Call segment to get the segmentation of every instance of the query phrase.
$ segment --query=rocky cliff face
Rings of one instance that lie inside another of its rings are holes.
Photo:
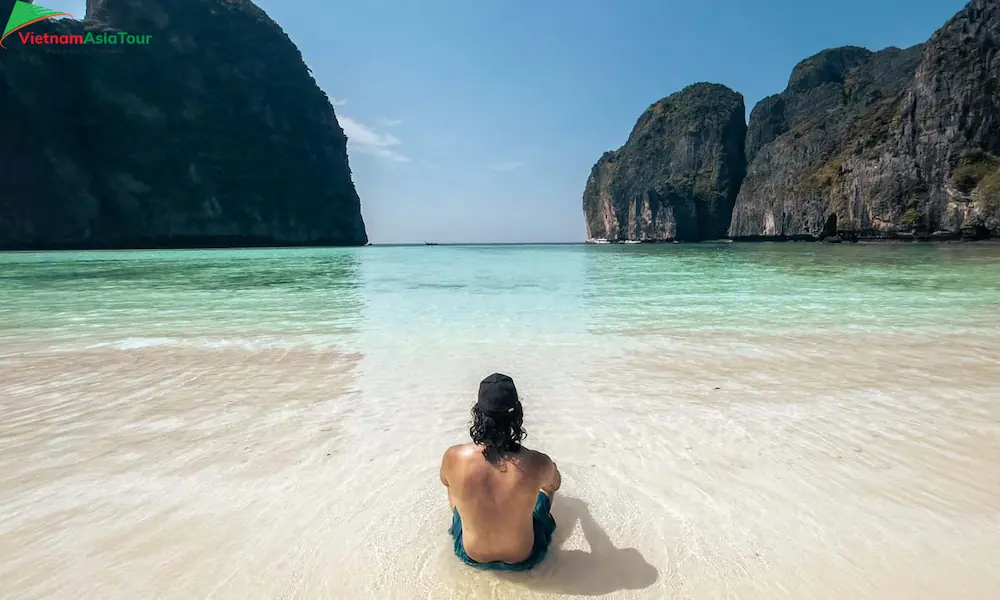
[[[89,0],[86,21],[43,21],[25,30],[41,34],[127,33],[152,35],[147,45],[51,47],[21,44],[16,34],[7,39],[0,60],[0,114],[4,114],[4,128],[0,130],[0,248],[91,248],[253,245],[361,245],[367,240],[346,154],[346,138],[325,95],[317,86],[294,45],[276,23],[248,0]]]
[[[890,49],[875,53],[860,48],[846,47],[825,51],[802,62],[793,71],[787,88],[782,94],[762,100],[753,110],[748,131],[747,152],[750,161],[733,216],[730,232],[734,237],[753,236],[810,236],[822,234],[829,216],[828,178],[832,175],[822,167],[833,157],[839,155],[869,120],[895,98],[912,78],[921,54],[919,47],[906,50]]]
[[[926,43],[909,49],[892,48],[877,52],[851,46],[827,50],[805,60],[794,68],[785,91],[761,101],[752,111],[745,142],[746,179],[734,179],[739,188],[727,235],[737,239],[788,238],[953,236],[973,237],[1000,236],[1000,1],[973,0]],[[641,146],[630,141],[620,152],[606,154],[594,168],[583,199],[589,235],[641,239],[642,227],[629,228],[632,214],[644,214],[641,193],[652,182],[687,178],[691,165],[678,163],[662,146]],[[714,123],[691,122],[687,136],[712,137],[718,133]],[[628,150],[629,170],[617,165]],[[672,130],[666,137],[674,141],[685,138]],[[686,239],[712,237],[699,233]]]
[[[1000,234],[1000,72],[1000,4],[993,0],[974,0],[923,45],[906,50],[891,49],[873,54],[854,48],[827,51],[798,65],[785,92],[760,103],[751,115],[747,151],[752,161],[737,201],[730,230],[731,237],[822,237],[832,235],[875,237],[922,234],[981,236]]]
[[[640,117],[625,145],[617,151],[605,153],[593,168],[584,193],[584,207],[589,237],[612,240],[693,241],[723,237],[728,229],[732,208],[745,171],[744,138],[746,133],[744,101],[741,95],[721,85],[696,84],[654,104]]]

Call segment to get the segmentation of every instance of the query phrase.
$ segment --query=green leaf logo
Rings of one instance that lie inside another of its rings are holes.
[[[18,0],[15,3],[13,10],[0,39],[0,48],[4,48],[3,41],[10,35],[22,28],[31,24],[47,19],[59,17],[73,17],[69,14],[49,9]]]

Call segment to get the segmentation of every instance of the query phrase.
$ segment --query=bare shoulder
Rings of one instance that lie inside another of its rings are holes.
[[[449,485],[448,481],[451,476],[455,474],[456,470],[461,470],[461,464],[468,459],[463,456],[467,451],[466,445],[457,445],[449,447],[444,453],[442,457],[440,471],[440,479],[446,486]]]
[[[536,468],[541,468],[543,469],[554,464],[554,461],[546,454],[542,452],[528,449],[523,447],[522,450],[525,459]]]
[[[544,453],[536,451],[529,451],[531,455],[530,461],[532,465],[532,469],[537,477],[542,491],[550,495],[560,489],[561,485],[561,475],[555,462],[551,457]]]
[[[474,444],[460,444],[449,447],[444,454],[444,461],[458,461],[465,460],[475,455],[478,451]]]

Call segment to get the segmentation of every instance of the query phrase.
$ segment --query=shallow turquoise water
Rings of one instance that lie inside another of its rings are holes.
[[[308,343],[330,342],[349,335],[414,341],[425,338],[566,340],[583,336],[613,336],[637,332],[814,333],[818,335],[895,330],[912,333],[957,332],[995,326],[1000,300],[1000,247],[944,245],[835,246],[795,244],[729,245],[610,246],[487,246],[379,247],[343,249],[0,254],[0,331],[3,335],[68,341],[235,335],[247,340],[277,336]]]

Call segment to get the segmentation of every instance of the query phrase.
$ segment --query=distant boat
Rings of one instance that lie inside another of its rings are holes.
[[[438,243],[434,242],[426,242],[425,240],[425,245],[431,246],[435,246],[439,245]]]
[[[601,238],[597,238],[599,239],[588,239],[586,243],[591,244],[609,244],[612,243],[607,240],[608,239]]]
[[[623,242],[626,244],[641,244],[642,242],[638,240],[627,240]]]

